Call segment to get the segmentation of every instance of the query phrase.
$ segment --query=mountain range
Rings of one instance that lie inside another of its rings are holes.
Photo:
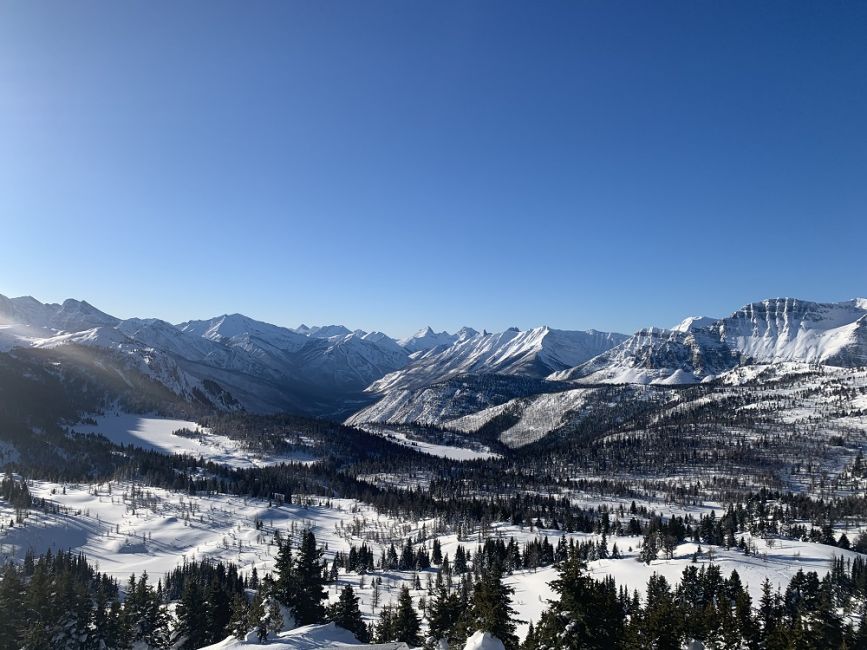
[[[118,319],[83,301],[69,299],[60,304],[43,303],[31,297],[8,298],[0,295],[0,352],[12,355],[28,349],[65,353],[65,364],[98,352],[101,364],[114,366],[119,374],[138,372],[182,399],[203,401],[207,407],[265,412],[287,411],[336,418],[351,416],[353,423],[407,421],[407,413],[425,413],[425,399],[442,406],[443,394],[462,404],[475,403],[479,411],[528,394],[549,394],[602,384],[687,384],[710,381],[739,366],[788,362],[837,366],[867,366],[867,299],[858,299],[837,303],[818,303],[782,297],[749,304],[722,318],[690,317],[670,329],[648,328],[629,336],[613,332],[559,330],[544,326],[525,330],[511,328],[497,334],[465,327],[455,333],[435,332],[428,327],[401,341],[380,332],[355,331],[341,325],[282,327],[235,314],[174,324],[157,319]],[[458,397],[467,377],[502,377],[481,382],[475,400]],[[454,415],[471,413],[471,406],[452,409]],[[483,394],[496,383],[494,394]]]

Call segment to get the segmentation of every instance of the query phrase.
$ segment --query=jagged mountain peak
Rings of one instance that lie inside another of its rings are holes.
[[[375,394],[397,389],[415,388],[458,375],[470,373],[481,374],[499,373],[543,377],[553,371],[569,368],[610,348],[626,338],[624,335],[598,332],[577,332],[553,329],[543,326],[522,332],[516,328],[510,328],[502,332],[477,334],[470,337],[454,339],[451,344],[433,347],[412,354],[410,365],[387,375],[374,383],[367,389]]]
[[[436,332],[429,325],[421,329],[411,336],[397,342],[410,353],[422,352],[445,345],[451,345],[460,337],[456,334],[451,334],[446,331]]]
[[[703,316],[689,316],[671,329],[674,331],[683,332],[687,332],[712,326],[719,319]]]

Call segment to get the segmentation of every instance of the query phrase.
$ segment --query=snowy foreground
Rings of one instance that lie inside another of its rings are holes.
[[[245,640],[230,638],[201,650],[226,650],[238,648],[269,647],[287,650],[311,650],[315,649],[334,650],[347,647],[371,650],[405,650],[409,647],[405,643],[361,644],[348,632],[332,624],[322,625],[310,625],[279,634],[267,640],[264,644],[259,642],[254,631],[248,634]],[[503,643],[488,633],[476,632],[467,641],[463,650],[504,650]]]
[[[417,539],[423,526],[427,536],[423,543],[430,549],[434,536],[440,540],[443,552],[453,559],[459,543],[474,552],[482,532],[467,533],[459,540],[455,534],[436,534],[441,528],[436,520],[404,521],[378,514],[373,508],[355,500],[311,498],[301,503],[272,504],[262,500],[224,495],[191,495],[126,483],[65,485],[35,481],[30,484],[31,493],[61,507],[58,514],[32,513],[23,524],[8,525],[16,513],[0,500],[0,560],[21,560],[30,548],[36,553],[65,549],[83,552],[100,570],[116,577],[123,587],[131,575],[146,572],[154,582],[182,562],[207,558],[234,562],[246,573],[255,567],[261,576],[273,569],[277,549],[273,534],[295,538],[304,529],[312,529],[329,562],[336,553],[367,542],[377,557],[393,542],[398,546],[410,535]],[[833,556],[855,557],[854,553],[818,543],[756,539],[757,555],[746,556],[735,549],[713,548],[714,561],[726,576],[736,568],[756,603],[765,577],[783,589],[799,568],[825,574]],[[676,583],[698,547],[690,542],[679,545],[672,560],[656,560],[649,566],[637,561],[639,537],[609,536],[609,546],[616,543],[624,558],[592,561],[588,567],[595,577],[614,576],[618,584],[643,592],[648,578],[655,572]],[[414,571],[377,571],[367,576],[341,571],[336,583],[328,586],[330,601],[335,601],[342,586],[351,583],[360,599],[360,610],[367,621],[374,621],[382,606],[394,601],[403,583],[413,588]],[[517,571],[505,578],[515,589],[514,604],[522,623],[517,630],[522,639],[530,622],[537,622],[553,593],[548,585],[557,575],[553,566],[538,569]],[[484,537],[514,538],[519,544],[546,535],[554,545],[561,536],[578,540],[599,539],[597,535],[522,527],[500,523],[487,528]],[[426,595],[427,582],[435,577],[436,568],[420,572],[421,589],[411,591],[416,603]],[[372,576],[382,577],[377,607]],[[697,562],[708,563],[706,554]]]

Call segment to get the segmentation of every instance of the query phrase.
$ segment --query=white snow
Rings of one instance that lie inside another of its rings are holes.
[[[466,373],[486,374],[491,373],[540,375],[540,370],[555,371],[577,365],[627,339],[624,335],[590,330],[585,332],[558,330],[547,327],[538,327],[523,332],[515,328],[493,334],[485,333],[459,338],[450,345],[435,347],[416,354],[408,366],[388,374],[370,385],[368,392],[384,393],[398,389],[416,388]]]
[[[116,444],[130,445],[171,454],[185,454],[203,457],[214,462],[236,467],[264,466],[284,462],[311,462],[311,457],[299,458],[292,456],[273,456],[265,457],[245,451],[239,443],[227,437],[213,434],[209,429],[203,428],[191,421],[140,415],[118,412],[94,418],[98,424],[78,424],[72,427],[74,432],[88,434],[101,434]],[[174,435],[174,432],[185,428],[198,433],[196,438]]]
[[[500,455],[484,447],[474,449],[433,443],[409,438],[405,433],[394,429],[375,425],[363,425],[359,427],[370,433],[384,437],[391,441],[430,455],[459,461],[494,458]]]
[[[407,648],[406,644],[398,643],[376,644],[362,644],[349,632],[332,623],[321,625],[310,625],[301,627],[269,637],[264,644],[259,642],[255,632],[249,632],[244,640],[240,640],[230,637],[219,643],[202,648],[201,650],[228,650],[238,648],[250,648],[255,647],[280,648],[284,650],[334,650],[346,647],[371,650],[403,650]]]
[[[504,643],[487,632],[477,631],[469,637],[464,647],[464,650],[505,650]]]

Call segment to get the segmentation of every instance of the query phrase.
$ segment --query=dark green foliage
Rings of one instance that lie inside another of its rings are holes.
[[[481,577],[475,584],[472,600],[472,615],[473,627],[484,632],[488,632],[501,640],[508,650],[512,650],[518,647],[518,640],[515,634],[516,624],[516,613],[511,604],[511,600],[514,590],[502,581],[503,574],[499,562],[491,562],[484,570]]]
[[[406,586],[402,586],[393,618],[393,640],[404,642],[411,646],[417,646],[421,644],[420,631],[420,620],[415,610],[409,590]]]
[[[358,604],[358,599],[350,585],[345,585],[340,594],[339,600],[330,607],[328,613],[328,618],[341,627],[353,633],[359,641],[366,642],[368,639],[368,631],[360,612]]]

